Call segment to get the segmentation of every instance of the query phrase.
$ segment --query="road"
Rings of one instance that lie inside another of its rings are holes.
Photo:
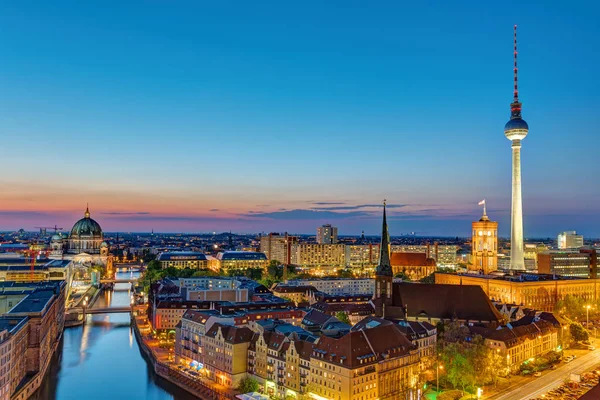
[[[509,390],[509,391],[497,394],[489,398],[489,400],[526,400],[538,397],[552,389],[560,386],[571,373],[580,374],[597,366],[600,362],[600,348],[577,358],[570,363],[564,365],[557,369],[544,372],[542,376],[530,382],[518,387]]]

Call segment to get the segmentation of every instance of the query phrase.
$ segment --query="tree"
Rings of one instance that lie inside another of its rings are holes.
[[[337,272],[337,277],[342,278],[352,278],[353,276],[352,271],[349,269],[338,269]]]
[[[589,340],[589,333],[585,330],[581,324],[577,323],[571,323],[569,327],[571,337],[576,343]]]
[[[403,271],[396,274],[395,277],[398,278],[402,279],[404,281],[411,281],[410,277]]]
[[[434,284],[435,282],[435,272],[433,273],[420,279],[419,282],[424,283],[430,284]]]
[[[255,379],[247,377],[241,380],[238,389],[242,394],[246,393],[257,392],[259,389],[259,384]]]
[[[340,311],[335,314],[335,317],[342,322],[347,324],[351,325],[351,323],[349,317],[347,313],[342,311]]]

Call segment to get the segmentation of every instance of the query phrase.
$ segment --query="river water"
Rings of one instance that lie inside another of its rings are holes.
[[[155,375],[151,367],[142,356],[130,325],[130,314],[108,314],[106,315],[88,315],[86,323],[82,326],[65,329],[62,340],[54,357],[52,364],[42,385],[32,398],[36,400],[119,400],[123,399],[132,400],[144,399],[155,400],[191,400],[197,398]],[[97,300],[93,307],[125,306],[130,304],[129,284],[116,284],[114,291],[103,292]],[[117,279],[127,278],[138,274],[129,272],[117,272]]]

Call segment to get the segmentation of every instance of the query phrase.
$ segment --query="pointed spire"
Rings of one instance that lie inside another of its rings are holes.
[[[89,203],[86,203],[86,210],[85,215],[84,213],[85,218],[90,218],[89,205]]]
[[[387,224],[386,209],[386,200],[384,200],[383,205],[383,215],[382,232],[380,248],[380,257],[379,264],[376,269],[376,275],[381,276],[393,276],[393,273],[390,260],[390,242],[388,228]]]
[[[521,118],[521,104],[518,97],[518,78],[517,55],[518,55],[517,48],[517,25],[514,25],[514,84],[513,101],[511,104],[511,119]]]

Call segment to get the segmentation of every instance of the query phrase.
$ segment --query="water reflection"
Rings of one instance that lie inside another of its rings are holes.
[[[144,399],[155,400],[191,400],[197,398],[156,376],[143,358],[130,327],[128,314],[87,315],[85,326],[66,329],[47,376],[40,389],[32,398],[36,400],[73,400],[77,399],[96,400]],[[105,292],[98,299],[94,307],[124,306],[129,305],[130,299],[129,284],[117,284],[114,292]],[[132,276],[130,272],[117,273],[117,278],[126,278]]]

